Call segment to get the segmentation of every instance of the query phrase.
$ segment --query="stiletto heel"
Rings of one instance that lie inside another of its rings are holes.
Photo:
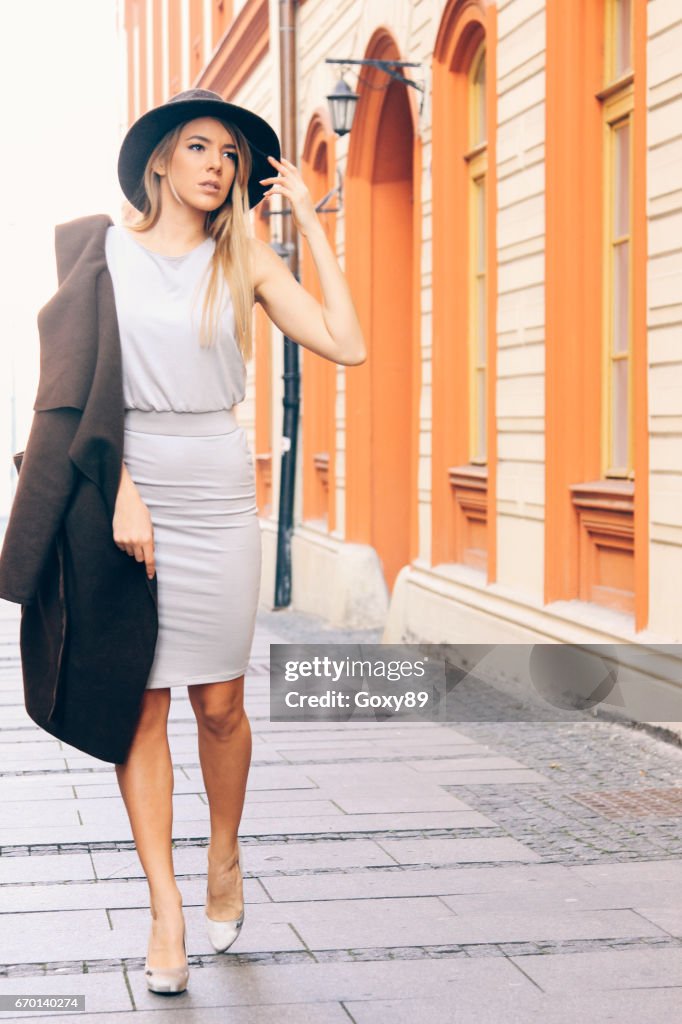
[[[232,944],[238,936],[244,920],[244,907],[238,919],[223,921],[217,921],[209,917],[205,907],[204,913],[209,939],[216,952],[225,952]],[[242,872],[242,858],[241,847],[238,842],[238,863],[241,874]],[[207,886],[207,900],[208,898],[208,884]]]
[[[189,978],[189,968],[186,950],[185,933],[183,933],[183,946],[185,957],[185,964],[175,968],[158,968],[150,967],[146,958],[145,963],[145,977],[148,989],[156,994],[179,994],[186,990]]]

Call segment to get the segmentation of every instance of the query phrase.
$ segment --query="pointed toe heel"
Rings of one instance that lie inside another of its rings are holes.
[[[183,946],[185,953],[185,964],[175,968],[158,968],[150,967],[147,959],[145,959],[145,979],[149,991],[159,994],[180,994],[187,989],[189,978],[189,969],[184,936],[183,939]]]
[[[216,952],[225,952],[234,942],[237,938],[244,922],[244,908],[237,919],[225,921],[218,921],[210,918],[205,908],[204,915],[209,939]],[[240,872],[242,872],[242,856],[241,847],[238,843],[238,861]]]

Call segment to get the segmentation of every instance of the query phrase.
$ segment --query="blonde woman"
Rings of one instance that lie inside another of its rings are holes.
[[[244,680],[255,625],[261,566],[261,549],[252,458],[244,429],[237,424],[234,409],[245,397],[246,364],[252,355],[252,305],[256,300],[285,335],[334,363],[355,366],[366,359],[365,345],[346,282],[326,239],[301,175],[288,159],[280,159],[276,134],[261,118],[207,90],[193,89],[142,116],[128,131],[119,154],[119,179],[125,195],[140,214],[138,221],[111,225],[106,232],[106,262],[112,278],[121,343],[125,413],[123,466],[113,521],[113,542],[157,578],[159,623],[158,638],[137,728],[126,761],[115,768],[149,890],[152,920],[145,969],[148,988],[158,992],[184,992],[188,979],[182,899],[174,874],[171,848],[173,772],[166,728],[172,688],[186,685],[198,726],[199,755],[210,811],[205,922],[215,951],[227,950],[239,933],[244,914],[240,851],[237,838],[251,757],[251,733],[243,702]],[[324,298],[322,306],[304,290],[268,245],[249,236],[249,207],[275,193],[284,196],[314,258]]]

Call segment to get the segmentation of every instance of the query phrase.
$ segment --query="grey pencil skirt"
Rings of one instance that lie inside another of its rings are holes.
[[[134,409],[125,411],[123,460],[151,516],[154,540],[159,618],[159,632],[147,689],[197,684],[235,679],[246,672],[253,640],[261,576],[261,535],[257,514],[254,465],[245,430],[239,426],[232,410],[204,412],[150,412]]]

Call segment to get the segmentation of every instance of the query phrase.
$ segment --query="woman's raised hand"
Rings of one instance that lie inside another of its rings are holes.
[[[291,204],[291,211],[296,228],[304,235],[319,221],[308,189],[297,167],[284,157],[279,162],[273,155],[267,158],[278,172],[278,176],[264,178],[259,180],[261,184],[270,184],[271,186],[264,194],[263,198],[268,197],[273,194],[282,194]]]

